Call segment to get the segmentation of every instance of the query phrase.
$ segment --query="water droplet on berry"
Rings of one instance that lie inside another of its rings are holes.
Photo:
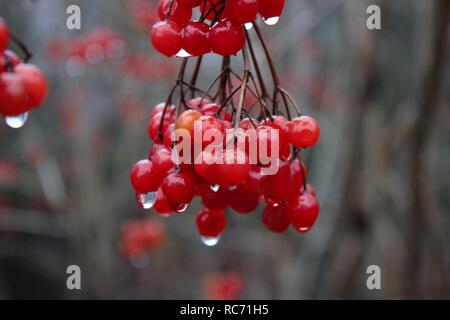
[[[182,213],[186,212],[189,207],[190,204],[188,203],[184,204],[180,204],[173,206],[172,207],[173,210],[178,213]]]
[[[213,183],[210,187],[210,189],[214,192],[218,192],[220,188],[220,185],[214,184]]]
[[[156,200],[156,192],[151,192],[147,193],[143,193],[139,194],[138,199],[139,202],[143,209],[151,209],[153,206]]]
[[[188,52],[183,49],[181,49],[176,55],[176,57],[183,58],[191,57],[192,55],[188,53]]]
[[[220,239],[220,236],[214,237],[203,237],[202,235],[201,239],[202,243],[207,246],[211,247],[217,245]]]
[[[28,118],[28,112],[27,112],[14,116],[5,116],[4,121],[5,119],[5,123],[10,127],[16,129],[23,127],[26,122]]]
[[[280,17],[269,17],[271,18],[263,19],[263,20],[265,24],[269,26],[273,26],[277,24],[279,21]]]
[[[246,30],[251,30],[253,27],[253,23],[251,22],[247,23],[245,25]]]
[[[265,198],[266,202],[273,207],[278,207],[281,203],[280,201],[270,198]]]
[[[305,233],[311,229],[308,227],[300,227],[302,228],[298,228],[298,231],[301,233]]]

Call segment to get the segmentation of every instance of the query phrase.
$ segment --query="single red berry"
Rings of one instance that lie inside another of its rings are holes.
[[[163,113],[159,112],[160,113],[156,113],[152,118],[151,116],[148,126],[148,135],[150,139],[156,143],[162,143],[161,138],[159,135],[159,130],[162,117]],[[168,114],[166,114],[163,121],[163,122],[162,132],[163,136],[168,127],[173,121]]]
[[[173,136],[172,138],[173,133],[175,130],[175,123],[171,123],[167,128],[164,133],[163,137],[163,141],[164,145],[170,148],[173,144],[173,142],[177,143],[177,141],[172,141]]]
[[[168,215],[172,213],[173,213],[173,211],[168,202],[163,192],[161,186],[157,191],[156,195],[156,199],[153,208],[158,214],[163,215]]]
[[[181,29],[180,25],[176,22],[172,21],[162,21],[157,23],[152,27],[151,36],[151,41],[155,49],[162,54],[168,57],[171,57],[177,54],[182,48]]]
[[[257,209],[259,202],[260,198],[259,194],[255,193],[251,194],[247,193],[240,193],[238,189],[234,189],[229,192],[229,202],[232,209],[241,214],[249,214],[253,212]]]
[[[228,20],[217,23],[211,30],[210,35],[212,51],[217,54],[224,56],[229,56],[234,55],[244,47],[245,41],[245,36],[242,25],[236,24]]]
[[[201,236],[206,237],[216,237],[220,235],[224,230],[226,226],[226,218],[224,213],[222,210],[212,209],[214,210],[207,209],[203,209],[197,214],[196,221],[197,227],[199,232]]]
[[[256,20],[258,12],[258,4],[257,0],[235,0],[233,1],[227,1],[225,10],[224,14],[229,20],[235,23],[244,24]]]
[[[178,0],[173,0],[171,11],[169,15],[169,19],[176,22],[180,24],[184,24],[188,23],[192,16],[192,8],[188,6],[183,4]],[[160,0],[158,7],[158,15],[161,20],[165,20],[167,16],[169,9],[171,0]]]
[[[2,53],[7,49],[9,40],[9,29],[5,21],[0,17],[0,53]]]
[[[262,220],[265,226],[271,231],[277,233],[282,233],[286,231],[290,224],[289,220],[285,217],[284,210],[284,206],[285,205],[281,204],[277,206],[273,206],[268,203],[263,210],[262,216]]]
[[[202,22],[198,21],[192,21],[185,25],[182,31],[182,48],[187,52],[193,56],[200,56],[210,52],[211,50],[211,46],[209,38],[209,33],[210,29],[208,25]]]
[[[166,198],[170,204],[177,205],[186,204],[191,202],[194,195],[195,187],[195,183],[192,174],[187,172],[170,173],[162,182],[162,189]]]
[[[12,116],[21,114],[29,110],[29,101],[28,92],[26,91],[26,87],[21,77],[14,73],[6,72],[0,74],[0,114],[7,116]]]
[[[259,12],[264,19],[266,19],[276,17],[280,17],[283,11],[284,6],[285,4],[285,0],[258,0]]]
[[[26,88],[28,94],[29,100],[29,105],[32,107],[36,107],[40,105],[43,101],[47,93],[47,82],[45,77],[39,68],[34,65],[25,63],[21,63],[15,67],[14,71],[22,80]]]
[[[229,149],[224,152],[223,157],[223,164],[217,164],[217,175],[221,185],[226,186],[236,185],[244,181],[249,176],[251,168],[248,158],[244,151],[238,149],[238,150]]]
[[[147,193],[156,191],[158,189],[160,182],[155,179],[155,173],[153,169],[153,163],[149,160],[141,160],[134,165],[131,172],[130,179],[131,177],[131,182],[137,194],[138,193]]]
[[[238,185],[238,191],[241,193],[256,193],[260,194],[264,192],[268,186],[270,180],[270,176],[261,174],[261,168],[257,167],[258,166],[253,166],[247,178],[242,183]]]
[[[317,200],[312,194],[308,193],[301,193],[287,202],[285,209],[285,214],[288,219],[298,232],[303,233],[309,231],[315,222],[319,214],[320,208]]]
[[[309,116],[301,116],[296,118],[292,119],[290,126],[290,139],[292,144],[297,147],[302,148],[307,148],[312,146],[316,144],[319,139],[320,135],[320,128],[316,120]]]
[[[277,174],[269,176],[269,182],[264,194],[266,198],[278,202],[288,200],[294,196],[303,186],[303,176],[301,170],[299,159],[295,159],[291,161],[281,161]],[[306,168],[304,167],[304,171],[306,176]]]
[[[195,110],[187,110],[180,114],[180,115],[176,121],[175,124],[175,128],[178,129],[184,129],[188,131],[191,135],[193,138],[194,129],[194,125],[195,121],[199,119],[201,117],[201,113]]]
[[[228,188],[224,187],[219,187],[217,191],[213,191],[211,185],[207,184],[205,187],[201,192],[200,195],[202,199],[202,202],[205,207],[209,209],[219,209],[223,210],[227,208],[229,204],[228,201]]]
[[[158,181],[162,182],[162,181],[168,174],[171,170],[175,168],[175,164],[172,160],[172,154],[171,150],[167,147],[163,146],[163,147],[159,148],[158,152],[156,152],[152,158],[153,168],[155,175],[155,179]]]

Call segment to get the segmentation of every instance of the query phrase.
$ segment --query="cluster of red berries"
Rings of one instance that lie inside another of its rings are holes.
[[[122,254],[124,256],[131,259],[141,258],[147,254],[147,253],[161,244],[165,236],[165,229],[163,224],[154,219],[129,219],[122,224],[122,234],[119,247]]]
[[[7,49],[11,35],[8,27],[5,21],[0,16],[0,116],[5,117],[6,121],[10,126],[15,127],[21,126],[26,118],[27,113],[30,109],[38,107],[43,101],[47,92],[47,87],[46,78],[38,67],[21,61],[17,55],[12,51]],[[13,121],[18,117],[24,120],[22,121]]]
[[[306,168],[291,150],[307,148],[315,145],[319,138],[320,130],[316,121],[308,116],[296,117],[290,121],[280,114],[260,121],[252,118],[243,118],[238,125],[238,134],[246,134],[246,130],[255,130],[258,147],[265,145],[269,146],[268,153],[257,153],[257,162],[253,165],[248,154],[250,141],[245,141],[245,148],[226,147],[229,142],[225,141],[223,150],[217,153],[206,152],[206,148],[215,141],[205,135],[208,130],[216,130],[226,137],[225,130],[232,128],[231,115],[225,112],[220,112],[220,106],[203,98],[194,98],[187,102],[188,109],[180,114],[176,120],[173,116],[176,111],[173,105],[158,104],[152,111],[148,128],[149,137],[154,143],[147,159],[139,161],[131,170],[131,181],[141,206],[145,208],[152,208],[161,215],[170,215],[176,212],[180,213],[185,211],[195,196],[199,196],[205,207],[198,213],[196,221],[199,232],[205,244],[214,245],[226,227],[225,209],[230,207],[239,214],[249,214],[256,210],[261,199],[267,202],[262,217],[263,224],[273,232],[282,233],[291,225],[300,233],[307,232],[313,225],[319,213],[319,205],[313,188],[305,182]],[[201,136],[200,142],[191,140],[191,150],[198,150],[197,154],[193,154],[191,159],[202,160],[174,163],[172,153],[181,139],[173,134],[174,130],[184,129],[192,137]],[[279,144],[279,155],[275,162],[276,174],[266,175],[263,170],[272,156],[270,147],[275,145]],[[278,135],[272,135],[273,129],[278,130]],[[200,121],[201,127],[195,124]],[[228,162],[223,159],[233,159]]]
[[[285,0],[160,0],[158,10],[160,21],[153,26],[151,33],[151,41],[155,49],[165,56],[200,56],[212,52],[224,56],[234,55],[242,49],[245,43],[244,24],[248,27],[256,20],[259,14],[267,24],[275,24],[281,15],[285,4]],[[197,6],[201,14],[200,19],[191,21],[192,12]],[[211,25],[205,24],[205,20],[211,20]]]

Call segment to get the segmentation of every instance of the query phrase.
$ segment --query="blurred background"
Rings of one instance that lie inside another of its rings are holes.
[[[218,246],[210,248],[202,244],[197,233],[194,215],[202,204],[195,202],[185,214],[166,219],[139,208],[129,181],[129,169],[138,160],[146,157],[151,144],[147,136],[148,117],[153,106],[165,99],[176,76],[181,60],[164,58],[155,52],[148,41],[149,31],[156,18],[156,0],[108,1],[0,0],[0,13],[15,34],[30,48],[34,55],[31,61],[43,69],[49,82],[49,94],[42,107],[32,112],[26,125],[18,131],[0,123],[0,299],[45,298],[68,299],[91,298],[150,299],[309,299],[450,298],[450,138],[449,0],[397,0],[393,1],[339,0],[288,0],[282,18],[276,27],[261,26],[282,78],[283,86],[293,94],[305,112],[318,118],[322,131],[320,144],[305,153],[310,183],[315,186],[321,205],[321,214],[313,230],[304,236],[292,230],[282,235],[269,234],[261,222],[261,207],[253,215],[242,217],[230,211],[227,229]],[[146,252],[138,257],[130,257],[120,248],[123,239],[135,223],[149,227],[154,240]],[[199,87],[206,88],[219,72],[220,58],[208,54],[201,69]],[[382,9],[382,30],[370,31],[366,28],[366,8],[377,3]],[[81,267],[82,290],[66,290],[66,267],[73,264]],[[82,30],[66,29],[66,7],[77,3],[81,8]],[[381,290],[367,290],[368,265],[378,265],[381,269]],[[258,46],[257,55],[264,57]]]

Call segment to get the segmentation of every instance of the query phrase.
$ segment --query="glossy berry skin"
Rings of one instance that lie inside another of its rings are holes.
[[[130,177],[132,185],[137,193],[144,193],[153,192],[157,190],[159,186],[160,182],[156,179],[155,173],[152,162],[149,160],[141,160],[134,165],[132,169]]]
[[[226,186],[237,185],[246,180],[250,173],[251,167],[249,163],[248,158],[244,151],[240,150],[232,150],[227,150],[223,155],[223,164],[217,164],[217,174],[220,185]]]
[[[162,182],[162,189],[165,196],[169,203],[170,204],[175,205],[186,204],[191,202],[193,198],[195,189],[195,184],[194,180],[192,176],[189,172],[170,173]]]
[[[259,202],[260,196],[255,193],[251,194],[245,193],[247,194],[241,193],[236,189],[229,192],[229,201],[231,208],[240,214],[249,214],[253,212],[257,209]]]
[[[202,202],[205,207],[209,209],[219,209],[223,210],[227,208],[229,204],[228,199],[228,188],[224,187],[219,187],[219,190],[215,191],[211,189],[210,185],[206,185],[205,189],[201,191],[200,195],[202,199]]]
[[[231,21],[238,24],[244,24],[256,20],[258,12],[258,4],[257,0],[235,0],[233,1],[227,1],[225,12],[226,17]]]
[[[0,75],[0,114],[7,116],[12,116],[21,114],[29,110],[29,100],[25,85],[23,81],[16,73],[5,72]]]
[[[319,205],[317,200],[312,194],[308,193],[301,193],[290,200],[286,205],[285,210],[285,214],[288,219],[298,232],[303,233],[309,231],[314,224],[319,214]]]
[[[288,200],[296,194],[300,190],[303,185],[303,178],[301,170],[299,159],[295,159],[291,161],[281,161],[281,163],[277,174],[269,176],[269,181],[268,186],[265,191],[265,197],[274,201],[277,202]],[[306,175],[306,169],[305,172]]]
[[[315,145],[319,139],[320,135],[320,128],[316,120],[309,116],[302,116],[292,119],[289,127],[290,139],[292,144],[297,147],[302,148],[307,148]]]
[[[280,17],[282,13],[285,4],[285,0],[258,0],[259,12],[263,18],[267,19],[273,17]]]
[[[168,215],[172,213],[173,213],[173,211],[168,202],[163,192],[161,187],[157,190],[156,199],[153,208],[158,214],[163,215]]]
[[[182,48],[181,27],[177,22],[171,21],[162,21],[157,23],[152,27],[151,36],[151,42],[154,48],[159,52],[167,57],[171,57],[177,54]]]
[[[7,25],[5,21],[0,17],[0,53],[2,53],[7,49],[9,40],[9,30]]]
[[[202,22],[196,21],[192,21],[185,25],[182,31],[182,48],[187,52],[193,56],[198,56],[203,55],[211,51],[211,46],[209,38],[209,33],[210,29],[208,25]]]
[[[157,152],[153,155],[152,159],[154,174],[155,172],[155,179],[158,181],[162,182],[162,180],[166,177],[169,172],[175,168],[175,164],[172,160],[171,154],[171,150],[169,148],[165,147],[160,147]]]
[[[229,56],[234,55],[244,47],[245,41],[245,36],[242,25],[233,23],[229,20],[225,20],[218,23],[213,27],[210,33],[211,46],[214,53],[224,56]]]
[[[187,130],[193,137],[194,129],[194,123],[201,117],[201,113],[195,110],[187,110],[180,114],[180,115],[176,121],[175,124],[175,128],[178,129],[183,129]]]
[[[203,3],[203,0],[177,0],[179,4],[184,5],[191,7],[196,7]]]
[[[268,186],[270,180],[270,176],[261,174],[261,170],[258,166],[253,166],[247,178],[242,183],[238,185],[238,191],[241,193],[256,193],[260,194],[264,192]]]
[[[284,233],[288,228],[290,224],[289,220],[286,217],[284,213],[284,207],[282,204],[277,206],[273,206],[269,204],[267,204],[262,213],[262,220],[265,226],[271,231],[275,233]]]
[[[190,20],[192,15],[192,11],[191,7],[183,4],[178,0],[173,0],[171,12],[169,16],[169,20],[176,22],[182,25],[188,23]],[[158,7],[158,14],[161,21],[165,20],[170,6],[170,0],[160,0]]]
[[[158,143],[162,142],[160,137],[159,134],[159,130],[162,117],[163,113],[159,112],[154,115],[150,120],[148,126],[148,135],[150,139],[156,143]],[[162,132],[163,136],[168,127],[172,122],[172,120],[168,114],[166,114],[163,121],[163,122]]]
[[[43,101],[47,93],[47,82],[45,77],[39,68],[34,65],[25,63],[21,63],[16,66],[14,70],[17,76],[21,78],[25,86],[26,90],[28,94],[28,102],[31,107],[36,107],[40,105]]]
[[[195,144],[202,145],[202,150],[212,143],[216,145],[222,141],[215,141],[216,137],[214,135],[224,134],[224,127],[222,121],[212,116],[208,116],[202,115],[195,124],[194,129],[194,133],[195,137],[202,137],[201,141],[194,141]]]
[[[226,218],[224,213],[222,210],[212,209],[214,210],[206,209],[202,209],[197,215],[196,220],[196,224],[199,232],[201,236],[206,237],[216,237],[220,235],[224,230],[226,226]]]

